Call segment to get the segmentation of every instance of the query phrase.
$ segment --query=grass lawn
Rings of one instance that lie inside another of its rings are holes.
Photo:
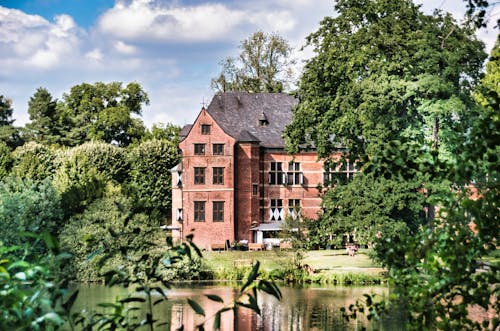
[[[316,270],[329,272],[333,271],[338,272],[343,272],[378,273],[384,271],[370,259],[368,255],[369,249],[361,249],[354,257],[348,256],[345,250],[328,250],[308,251],[301,263],[307,264]],[[283,268],[292,263],[295,252],[287,251],[271,250],[273,251],[235,251],[205,252],[204,257],[208,265],[215,270],[221,268],[232,268],[236,264],[259,260],[262,270],[269,271],[274,269]]]

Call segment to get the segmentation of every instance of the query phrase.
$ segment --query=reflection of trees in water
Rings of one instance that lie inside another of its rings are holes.
[[[348,322],[344,320],[340,311],[340,307],[347,307],[361,297],[366,293],[374,293],[387,297],[388,289],[384,287],[357,288],[351,287],[340,287],[326,288],[305,288],[301,289],[285,287],[281,288],[284,299],[280,302],[275,299],[268,296],[261,297],[262,317],[258,319],[257,330],[288,330],[292,331],[307,330],[353,330],[362,325],[370,329],[375,328],[379,330],[393,330],[392,324],[390,320],[384,321],[375,325],[371,325],[361,314],[359,320]]]
[[[359,321],[344,322],[339,308],[348,306],[367,293],[374,293],[387,297],[388,289],[382,286],[376,287],[344,287],[340,286],[325,288],[312,287],[308,288],[294,288],[284,286],[280,288],[283,294],[283,300],[279,301],[273,297],[263,294],[259,294],[259,305],[262,312],[262,317],[247,309],[240,307],[235,318],[232,310],[222,314],[221,325],[221,331],[259,331],[286,330],[290,331],[315,330],[354,330],[363,325],[369,330],[375,329],[384,331],[401,329],[401,322],[397,317],[389,317],[381,322],[372,325],[367,323],[363,316]],[[212,293],[223,298],[226,303],[232,302],[238,290],[228,285],[222,285],[202,286],[193,284],[189,285],[166,292],[169,300],[154,307],[154,316],[162,321],[168,323],[163,330],[175,330],[183,324],[185,330],[194,330],[196,325],[204,321],[203,316],[196,315],[187,302],[187,298],[195,299],[204,309],[207,317],[213,317],[215,313],[222,308],[222,304],[211,301],[204,295]],[[82,297],[77,300],[77,308],[87,308],[96,307],[98,302],[113,301],[118,294],[122,296],[126,295],[126,290],[110,289],[103,286],[93,285],[89,287],[83,286],[81,290]],[[212,329],[213,318],[204,325],[206,330]]]

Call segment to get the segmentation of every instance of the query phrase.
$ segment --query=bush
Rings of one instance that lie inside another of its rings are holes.
[[[0,182],[0,218],[2,221],[2,236],[0,240],[7,246],[14,245],[20,245],[24,243],[30,243],[29,249],[40,253],[44,251],[40,243],[35,240],[21,236],[23,232],[41,233],[45,231],[53,234],[57,234],[61,226],[63,214],[62,210],[60,197],[49,179],[37,183],[29,179],[22,179],[9,177]]]

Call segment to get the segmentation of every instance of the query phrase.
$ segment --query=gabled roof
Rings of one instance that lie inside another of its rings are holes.
[[[283,130],[292,120],[292,107],[296,105],[298,101],[292,96],[282,93],[258,93],[236,92],[225,92],[216,94],[208,107],[207,111],[227,134],[231,136],[240,142],[251,142],[258,141],[262,146],[280,148],[284,147],[284,142],[282,138]]]

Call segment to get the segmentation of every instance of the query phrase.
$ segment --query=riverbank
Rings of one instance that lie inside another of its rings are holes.
[[[371,260],[368,249],[362,249],[354,256],[349,256],[345,250],[330,250],[306,251],[299,259],[296,252],[275,250],[267,251],[228,251],[204,252],[204,259],[208,267],[213,273],[215,280],[233,280],[242,279],[256,261],[260,262],[262,276],[289,282],[297,282],[344,285],[357,285],[378,284],[386,282],[385,270]]]

